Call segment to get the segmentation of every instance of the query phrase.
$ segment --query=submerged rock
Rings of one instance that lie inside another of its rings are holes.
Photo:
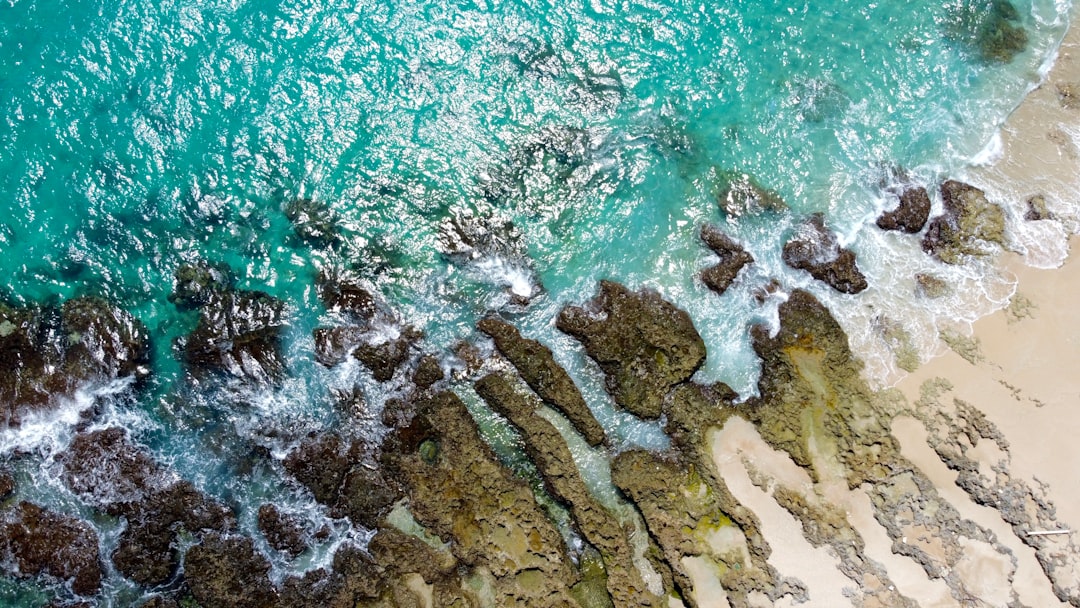
[[[584,306],[567,306],[559,314],[556,321],[557,328],[577,339],[605,373],[605,387],[618,404],[639,417],[652,419],[660,416],[663,399],[673,387],[689,379],[705,361],[706,349],[688,314],[665,300],[655,291],[644,289],[634,293],[616,282],[601,281],[598,295]]]
[[[284,210],[287,217],[292,224],[295,235],[302,240],[311,244],[323,246],[334,244],[339,238],[337,220],[333,211],[326,203],[307,198],[298,198],[292,200],[286,205]]]
[[[786,210],[787,206],[779,194],[763,186],[753,177],[747,174],[727,171],[720,171],[716,179],[722,184],[716,197],[721,209],[727,216],[736,218],[746,214],[759,214],[765,212],[781,212]]]
[[[718,228],[710,224],[705,224],[701,226],[700,236],[702,240],[720,259],[719,263],[702,271],[701,278],[705,285],[719,294],[723,294],[732,283],[744,266],[754,262],[753,257],[738,243],[725,234]]]
[[[1027,48],[1028,36],[1021,22],[1020,11],[1008,0],[991,0],[991,2],[959,2],[950,6],[952,14],[946,17],[947,37],[971,48],[983,61],[999,63],[1008,63]]]
[[[196,263],[182,264],[174,273],[174,289],[168,299],[182,310],[197,309],[209,303],[212,299],[233,288],[236,280],[231,270],[224,264],[214,265],[201,261]]]
[[[926,225],[931,209],[931,202],[925,187],[905,187],[899,195],[899,204],[897,208],[891,211],[884,212],[876,221],[876,225],[884,230],[900,231],[911,234],[917,233]]]
[[[55,513],[24,501],[0,511],[0,566],[8,576],[29,577],[45,574],[61,580],[70,580],[72,589],[77,594],[87,596],[95,594],[100,590],[102,577],[97,534],[89,524],[70,516]]]
[[[855,294],[865,290],[868,286],[866,279],[857,266],[854,252],[840,247],[836,236],[826,228],[822,214],[814,214],[799,227],[795,235],[784,245],[782,256],[785,263],[792,268],[808,271],[815,279],[824,282],[837,291],[848,294]]]
[[[604,429],[595,418],[570,376],[554,359],[552,351],[538,341],[524,338],[515,327],[496,317],[488,317],[478,321],[477,328],[493,338],[499,351],[513,364],[527,384],[548,404],[565,415],[591,446],[601,445],[605,438]]]
[[[26,413],[46,408],[55,397],[69,396],[77,389],[88,384],[126,377],[144,378],[149,372],[150,340],[145,326],[128,313],[97,297],[79,297],[64,302],[61,306],[16,308],[0,304],[0,426],[18,426]]]
[[[331,269],[320,271],[316,281],[317,294],[320,300],[328,310],[348,313],[352,318],[360,321],[365,324],[373,319],[377,311],[377,303],[372,293],[362,286],[358,278],[346,272],[339,270]]]
[[[277,594],[269,578],[270,564],[264,556],[258,552],[250,538],[210,533],[201,542],[188,550],[184,560],[185,579],[194,597],[202,608],[269,608],[275,605]]]
[[[923,250],[948,264],[960,264],[967,256],[987,256],[991,251],[985,245],[996,244],[1002,247],[1007,247],[1004,211],[997,205],[989,202],[982,190],[961,182],[950,180],[942,184],[941,191],[944,204],[944,213],[932,220],[922,242]]]

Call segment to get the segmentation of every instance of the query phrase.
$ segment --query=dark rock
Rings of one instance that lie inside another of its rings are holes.
[[[591,446],[601,445],[605,438],[604,429],[591,413],[580,392],[568,374],[554,359],[552,351],[538,341],[524,338],[515,327],[496,317],[488,317],[478,321],[477,328],[493,338],[499,351],[510,360],[526,383],[548,404],[565,415]]]
[[[1056,89],[1060,105],[1064,108],[1069,109],[1080,109],[1080,84],[1074,83],[1060,83],[1056,85]]]
[[[336,242],[339,237],[336,217],[331,208],[324,203],[307,198],[297,198],[289,202],[285,207],[285,214],[292,224],[295,235],[307,243],[324,246],[330,245]]]
[[[387,478],[379,471],[361,465],[352,468],[346,477],[338,501],[339,507],[354,524],[369,528],[375,528],[397,500],[404,496],[401,488],[392,480]]]
[[[227,266],[222,264],[212,265],[205,262],[198,262],[190,264],[182,264],[174,273],[175,280],[174,289],[168,299],[182,310],[195,309],[202,307],[224,292],[233,288],[235,283],[235,276]]]
[[[436,383],[444,379],[445,375],[439,362],[438,358],[432,355],[424,355],[418,362],[413,377],[413,383],[421,390],[426,390]]]
[[[179,480],[162,466],[153,460],[146,450],[130,442],[122,428],[114,427],[77,435],[69,448],[58,460],[64,465],[63,477],[67,485],[86,502],[114,516],[127,518],[127,526],[121,534],[117,548],[112,557],[117,570],[135,582],[149,586],[163,584],[173,577],[179,564],[176,541],[181,529],[193,534],[208,530],[226,531],[235,525],[235,519],[229,510],[204,495],[188,482]]]
[[[345,312],[365,323],[370,321],[375,315],[377,311],[377,304],[373,295],[361,285],[358,278],[349,273],[334,269],[320,271],[316,284],[318,296],[328,310]]]
[[[876,223],[878,227],[884,230],[897,230],[912,234],[919,232],[926,225],[931,209],[931,202],[925,187],[907,187],[900,194],[898,207],[894,210],[885,212],[878,218]]]
[[[283,463],[285,468],[290,474],[311,491],[317,501],[325,505],[332,505],[336,503],[338,494],[352,465],[359,455],[337,434],[327,433],[305,440],[287,455]]]
[[[187,338],[184,347],[184,360],[195,373],[215,372],[227,374],[237,378],[267,383],[280,378],[285,369],[285,362],[280,350],[280,333],[286,322],[285,303],[259,291],[226,291],[203,306],[196,329]]]
[[[787,209],[787,205],[777,193],[764,187],[754,178],[748,174],[726,171],[720,171],[717,179],[721,184],[717,197],[721,210],[730,217],[738,217],[744,214],[756,215],[765,212],[781,212]]]
[[[87,596],[95,594],[100,590],[102,577],[97,534],[91,526],[76,518],[51,512],[31,503],[24,501],[0,511],[0,564],[9,576],[30,577],[44,574],[63,580],[71,580],[72,590],[79,595]]]
[[[184,559],[185,578],[194,597],[202,608],[267,608],[275,604],[276,592],[269,578],[270,565],[266,558],[257,551],[251,539],[239,536],[211,533],[206,535],[201,543],[190,548]]]
[[[951,180],[942,184],[941,191],[944,204],[944,213],[932,220],[922,242],[923,250],[948,264],[960,264],[967,256],[986,256],[989,252],[985,245],[992,243],[1005,247],[1007,243],[1004,211],[998,206],[989,202],[983,191],[965,183]]]
[[[413,345],[421,336],[420,332],[411,327],[407,327],[401,330],[400,337],[376,344],[368,343],[360,345],[354,352],[354,357],[371,370],[376,381],[385,382],[391,380],[395,372],[409,357]]]
[[[705,345],[687,313],[666,301],[656,291],[646,290],[632,292],[618,283],[602,280],[598,295],[583,307],[567,306],[558,315],[556,326],[582,343],[588,354],[604,371],[607,390],[619,405],[642,418],[655,418],[660,416],[663,399],[673,387],[689,379],[705,361],[706,354]]]
[[[102,299],[93,297],[81,297],[69,300],[60,307],[44,307],[12,308],[0,303],[0,416],[6,426],[17,426],[25,413],[46,407],[54,396],[69,395],[85,384],[133,376],[141,380],[148,372],[150,345],[148,332],[141,322]]]
[[[718,228],[710,224],[703,224],[700,233],[701,239],[720,259],[719,263],[702,271],[701,277],[706,286],[720,294],[724,293],[733,282],[743,267],[754,262],[753,258],[742,246],[725,234]]]
[[[235,518],[229,509],[207,497],[186,481],[179,481],[160,491],[153,492],[137,503],[114,505],[108,512],[126,517],[129,525],[122,534],[112,560],[118,571],[137,583],[147,586],[155,586],[165,583],[175,575],[179,561],[177,546],[178,535],[185,531],[195,535],[206,530],[224,532],[234,528],[236,524]]]
[[[1028,221],[1036,221],[1056,219],[1055,215],[1050,211],[1044,196],[1040,195],[1036,195],[1029,198],[1027,202],[1027,209],[1023,218]]]
[[[0,472],[0,501],[4,500],[12,496],[16,489],[16,483],[14,478],[9,472]]]
[[[268,503],[261,506],[258,511],[257,521],[259,529],[263,534],[270,546],[293,557],[298,555],[307,549],[306,535],[303,520],[296,516],[284,513],[273,504]]]
[[[348,516],[354,523],[373,529],[402,494],[399,486],[363,460],[362,448],[357,443],[349,444],[336,434],[323,434],[304,441],[285,458],[284,465],[289,473],[312,492],[317,501],[329,507],[336,516]]]
[[[823,216],[815,213],[799,227],[795,235],[784,245],[782,256],[785,263],[792,268],[808,271],[815,279],[822,281],[841,293],[854,294],[867,289],[867,281],[856,265],[854,252],[840,247],[835,235],[825,227]]]
[[[139,605],[139,608],[180,608],[180,603],[179,605],[175,599],[161,595],[155,595],[148,599],[143,603]]]
[[[318,362],[327,367],[332,367],[341,363],[348,357],[349,353],[361,343],[365,332],[363,328],[356,326],[339,326],[335,327],[320,327],[313,330],[313,335],[315,342],[315,357]]]

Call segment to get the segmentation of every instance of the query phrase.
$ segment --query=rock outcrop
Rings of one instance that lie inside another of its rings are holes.
[[[126,312],[97,297],[78,297],[57,306],[15,308],[0,303],[0,427],[18,426],[27,413],[46,409],[59,396],[71,396],[75,390],[88,384],[125,377],[144,378],[149,372],[150,341],[148,332],[142,323]]]
[[[689,379],[706,360],[705,345],[687,313],[666,301],[656,291],[646,290],[632,292],[618,283],[602,280],[598,295],[584,306],[567,306],[557,315],[556,326],[582,343],[587,353],[604,371],[606,389],[618,404],[637,416],[652,419],[660,416],[664,398],[672,388]]]
[[[743,268],[754,261],[753,257],[738,243],[712,224],[703,224],[699,233],[702,240],[720,259],[718,263],[705,269],[701,273],[701,278],[704,284],[715,292],[722,294],[728,289]]]
[[[961,264],[968,256],[985,256],[991,252],[987,245],[995,244],[1002,247],[1007,247],[1005,215],[1001,207],[988,201],[983,191],[965,183],[951,180],[942,184],[941,193],[944,205],[944,213],[931,221],[922,242],[923,250],[948,264]]]
[[[284,302],[259,291],[239,290],[224,281],[226,277],[225,272],[203,265],[182,265],[175,273],[176,280],[173,294],[169,297],[180,306],[199,309],[198,324],[192,333],[178,342],[189,370],[197,376],[217,374],[259,383],[271,383],[280,379],[285,370],[286,364],[280,348],[280,333],[286,323],[286,307]]]
[[[521,431],[525,442],[525,450],[543,478],[547,489],[553,496],[568,507],[578,527],[587,541],[600,552],[607,575],[607,589],[615,607],[659,605],[659,598],[648,587],[632,558],[633,550],[623,528],[615,517],[592,497],[580,476],[566,443],[553,425],[536,412],[541,403],[531,395],[524,392],[503,374],[492,373],[475,382],[476,391],[493,410],[506,417]]]
[[[836,236],[825,226],[822,214],[814,214],[798,228],[795,234],[784,246],[782,256],[785,263],[790,267],[809,272],[814,278],[823,282],[841,293],[856,294],[868,288],[867,280],[857,266],[855,253],[850,250],[840,247]]]
[[[273,608],[278,595],[269,578],[270,564],[247,537],[221,534],[213,532],[206,535],[200,543],[190,548],[185,555],[184,564],[185,579],[194,597],[203,608]]]
[[[925,188],[917,186],[909,186],[903,188],[899,195],[899,203],[897,208],[883,213],[876,221],[876,225],[883,230],[900,231],[910,234],[915,234],[922,230],[928,220],[931,209],[931,203],[928,193]]]
[[[98,536],[90,525],[76,518],[52,512],[23,500],[0,511],[0,567],[8,576],[29,577],[45,574],[63,581],[71,581],[71,588],[77,595],[88,596],[96,594],[101,588],[103,570],[99,560]]]
[[[118,571],[135,582],[148,586],[162,585],[174,576],[179,565],[178,535],[199,534],[205,531],[227,531],[235,526],[235,518],[228,509],[201,493],[189,482],[181,480],[153,460],[146,451],[130,442],[123,429],[114,427],[77,435],[69,449],[60,459],[64,467],[63,477],[69,488],[89,504],[112,516],[124,517],[128,523],[111,558]]]
[[[539,342],[523,337],[517,329],[508,323],[495,317],[488,317],[478,321],[477,328],[493,338],[499,351],[512,363],[525,382],[546,403],[565,415],[591,446],[601,445],[605,438],[604,430],[592,414],[580,392],[567,372],[556,362],[550,349]]]

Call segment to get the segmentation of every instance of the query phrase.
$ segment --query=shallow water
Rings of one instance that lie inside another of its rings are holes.
[[[781,293],[759,305],[754,293],[776,276],[786,289],[808,288],[829,305],[866,359],[870,378],[886,384],[897,370],[876,326],[883,316],[903,325],[923,359],[935,352],[937,327],[947,319],[972,320],[1003,304],[1013,288],[985,265],[945,269],[921,253],[917,243],[872,227],[886,200],[878,185],[882,166],[905,166],[915,180],[931,185],[985,156],[995,131],[1039,76],[1067,26],[1071,3],[1034,0],[1016,2],[1030,44],[1008,64],[984,60],[968,34],[983,2],[745,2],[465,2],[461,3],[106,1],[87,3],[11,0],[0,10],[0,287],[0,296],[19,304],[94,293],[115,301],[145,322],[155,340],[152,385],[138,400],[104,398],[103,422],[123,424],[187,479],[239,509],[242,524],[251,527],[253,506],[280,487],[274,466],[244,469],[235,434],[282,455],[290,446],[269,440],[274,429],[319,430],[332,421],[329,389],[359,385],[372,410],[362,433],[379,435],[378,414],[388,393],[355,363],[327,371],[313,361],[311,329],[328,319],[312,288],[318,268],[336,264],[359,272],[404,321],[424,329],[431,351],[474,336],[473,323],[490,309],[511,311],[522,332],[551,346],[619,446],[664,446],[659,429],[614,409],[596,369],[575,342],[552,326],[560,307],[592,297],[601,278],[654,288],[689,312],[710,350],[700,381],[725,381],[746,397],[754,393],[758,366],[747,339],[749,324],[772,322]],[[168,302],[177,265],[198,259],[227,263],[244,285],[289,301],[289,379],[275,391],[204,394],[184,384],[171,342],[193,330],[196,316]],[[855,250],[872,287],[858,296],[841,295],[782,264],[780,246],[802,217],[821,211],[844,245]],[[714,221],[745,244],[758,262],[721,298],[694,277],[712,258],[697,238],[698,225]],[[17,461],[26,476],[47,476],[53,452],[64,447],[77,405],[64,418],[0,435],[0,445],[35,454]],[[715,201],[722,172],[747,173],[783,197],[789,212],[725,217]],[[472,260],[449,254],[441,234],[454,217],[481,217],[515,227]],[[331,248],[295,237],[284,209],[298,197],[322,202],[336,215],[343,239]],[[912,269],[941,273],[961,289],[932,305],[913,306]],[[57,482],[46,484],[39,499],[74,513],[83,508]],[[114,573],[105,604],[122,606],[133,591]],[[318,518],[321,510],[298,492],[275,500]],[[276,575],[319,562],[303,555],[296,564],[275,561]],[[539,294],[525,311],[513,311],[510,296]],[[514,442],[492,421],[492,437],[511,454]],[[331,544],[352,533],[337,522]],[[244,405],[227,412],[216,406],[222,399]]]

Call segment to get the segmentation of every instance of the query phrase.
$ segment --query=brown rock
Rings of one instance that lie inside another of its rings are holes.
[[[597,446],[605,440],[605,431],[592,414],[575,384],[568,374],[554,359],[552,351],[538,341],[524,338],[515,327],[496,317],[487,317],[478,322],[476,327],[493,338],[499,351],[510,360],[526,383],[548,404],[565,415],[590,445]]]
[[[950,180],[941,185],[941,192],[944,203],[944,213],[932,220],[922,242],[923,250],[948,264],[960,264],[967,256],[984,256],[991,252],[985,245],[996,244],[1003,247],[1007,246],[1004,211],[998,206],[988,201],[984,192],[968,184]]]
[[[901,193],[899,199],[899,206],[894,210],[885,212],[878,218],[876,223],[878,227],[884,230],[897,230],[912,234],[919,232],[926,225],[931,209],[931,202],[925,187],[907,187]]]
[[[795,235],[783,247],[783,260],[789,267],[807,271],[816,279],[822,281],[841,293],[856,294],[866,289],[868,285],[865,277],[857,267],[854,252],[840,247],[835,235],[825,227],[823,215],[815,214],[800,226]]]
[[[656,292],[649,290],[632,292],[618,283],[602,280],[598,295],[583,307],[566,306],[555,320],[558,329],[576,338],[605,373],[605,386],[616,402],[632,413],[644,418],[656,418],[660,416],[663,399],[673,387],[689,379],[704,362],[706,354],[704,343],[687,313],[666,301]]]
[[[733,282],[743,267],[753,262],[753,258],[742,246],[722,232],[719,228],[709,224],[704,224],[701,228],[700,236],[707,246],[720,257],[720,262],[702,271],[701,278],[707,287],[720,294],[724,293]]]
[[[31,503],[24,501],[0,511],[0,551],[4,570],[11,576],[27,577],[45,574],[64,580],[72,580],[72,590],[79,595],[87,596],[95,594],[100,590],[102,577],[97,534],[89,524],[75,518],[51,512]]]
[[[269,578],[270,563],[256,549],[253,542],[245,537],[210,533],[197,545],[188,550],[184,560],[185,577],[194,597],[203,608],[269,608],[275,604],[276,592]]]

